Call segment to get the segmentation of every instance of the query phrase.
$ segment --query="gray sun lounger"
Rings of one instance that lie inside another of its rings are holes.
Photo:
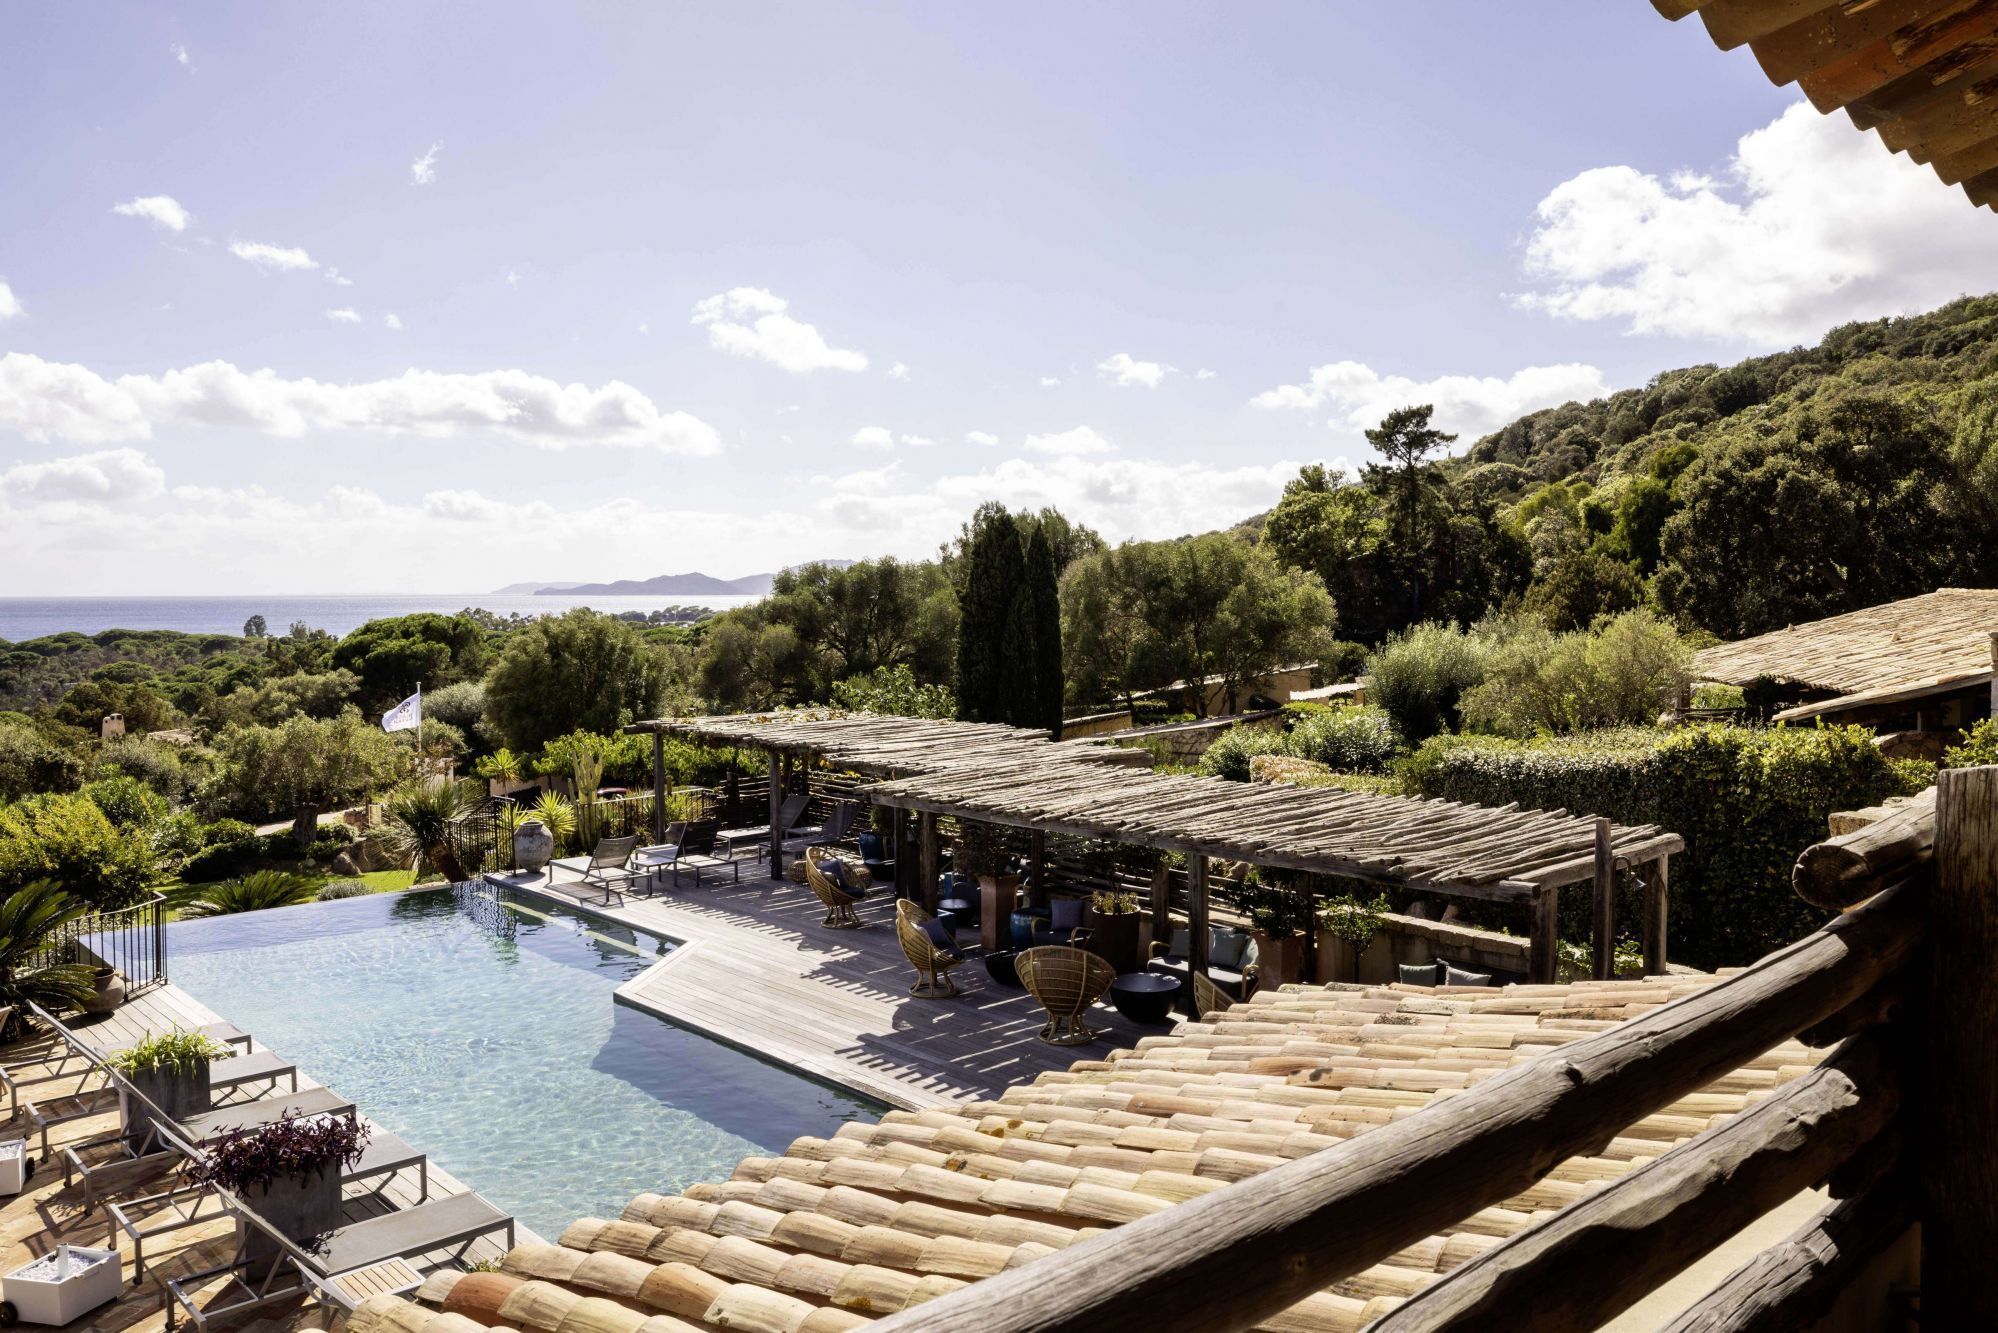
[[[9,1117],[19,1114],[20,1088],[81,1075],[85,1069],[69,1067],[72,1060],[82,1060],[86,1065],[107,1060],[130,1047],[130,1043],[109,1047],[95,1046],[71,1028],[54,1024],[55,1034],[66,1046],[66,1054],[18,1062],[0,1067],[0,1087],[7,1089]],[[246,1053],[252,1044],[249,1034],[227,1021],[199,1026],[193,1030],[224,1046],[240,1046]],[[48,1071],[32,1076],[23,1076],[24,1072],[33,1069]]]
[[[419,1202],[428,1199],[428,1176],[427,1155],[400,1138],[376,1126],[370,1126],[369,1137],[360,1158],[342,1173],[342,1184],[382,1177],[380,1183],[374,1187],[377,1193],[388,1186],[399,1171],[412,1166],[418,1168],[420,1177]]]
[[[327,1088],[313,1088],[290,1094],[239,1103],[197,1114],[175,1123],[174,1134],[197,1147],[210,1144],[235,1131],[272,1123],[288,1115],[355,1115],[354,1104]],[[173,1148],[146,1152],[158,1139],[151,1131],[135,1137],[122,1132],[66,1146],[61,1150],[65,1187],[80,1177],[85,1187],[85,1211],[93,1211],[98,1203],[96,1179],[102,1173],[112,1173],[147,1161],[156,1162],[175,1156]],[[126,1153],[107,1162],[85,1163],[82,1156],[83,1151],[123,1143]],[[395,1140],[405,1151],[409,1146]]]

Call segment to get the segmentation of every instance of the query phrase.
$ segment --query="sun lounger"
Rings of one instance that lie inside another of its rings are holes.
[[[585,865],[581,866],[579,884],[567,886],[579,899],[588,900],[585,890],[594,890],[599,896],[593,900],[609,906],[615,898],[621,904],[623,887],[644,878],[645,871],[632,869],[629,864],[640,840],[639,834],[601,840]],[[557,867],[575,869],[573,862],[551,865],[550,884],[554,885],[553,870]]]
[[[739,883],[741,863],[733,858],[715,855],[715,848],[719,833],[715,821],[697,821],[689,824],[681,844],[680,851],[671,866],[674,881],[677,886],[681,870],[691,871],[696,885],[700,883],[702,870],[727,868],[731,870],[733,878]]]
[[[779,809],[777,827],[782,838],[815,831],[795,827],[804,814],[809,802],[808,795],[794,794],[784,798]],[[756,843],[769,837],[768,827],[747,826],[740,828],[717,831],[717,837],[732,846],[741,843]]]
[[[0,1067],[0,1085],[7,1089],[9,1117],[18,1115],[20,1107],[20,1089],[65,1078],[78,1077],[91,1067],[130,1047],[130,1042],[107,1047],[94,1044],[82,1033],[51,1019],[44,1020],[63,1047],[61,1051],[42,1058],[16,1062]],[[219,1022],[191,1029],[222,1045],[239,1046],[247,1052],[251,1045],[250,1035],[231,1023]]]
[[[382,1177],[380,1183],[374,1187],[376,1192],[387,1188],[399,1171],[414,1166],[419,1170],[419,1202],[428,1198],[428,1177],[427,1156],[397,1136],[383,1130],[378,1126],[370,1126],[369,1137],[360,1158],[342,1173],[342,1184]]]

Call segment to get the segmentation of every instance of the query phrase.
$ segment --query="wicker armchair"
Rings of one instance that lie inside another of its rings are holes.
[[[896,926],[898,942],[918,977],[908,993],[923,998],[941,998],[958,994],[949,972],[964,961],[960,952],[942,942],[948,938],[948,928],[938,928],[935,935],[931,930],[939,924],[915,902],[906,899],[898,901],[896,908]]]
[[[1192,992],[1195,1021],[1203,1020],[1208,1014],[1224,1012],[1236,1002],[1218,987],[1204,972],[1191,972]]]
[[[1048,1013],[1048,1020],[1038,1035],[1047,1043],[1062,1046],[1082,1045],[1097,1040],[1100,1034],[1085,1023],[1088,1008],[1106,994],[1117,973],[1103,957],[1081,949],[1064,946],[1042,946],[1023,951],[1014,959],[1020,981]]]
[[[803,858],[806,883],[828,909],[822,925],[835,929],[855,929],[862,925],[854,909],[866,897],[867,885],[846,888],[846,876],[852,872],[850,867],[842,868],[840,880],[836,882],[822,867],[823,863],[840,864],[837,858],[829,854],[821,859],[815,859],[812,849],[808,849]]]

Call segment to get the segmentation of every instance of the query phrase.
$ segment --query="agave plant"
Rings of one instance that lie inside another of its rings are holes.
[[[415,783],[403,786],[390,796],[385,805],[390,845],[417,862],[419,874],[425,864],[437,870],[449,883],[461,883],[469,879],[452,845],[453,826],[475,811],[484,799],[475,784],[461,781],[431,784]]]
[[[174,904],[183,918],[204,918],[293,905],[313,900],[318,891],[319,881],[312,877],[288,872],[266,870],[252,873],[239,878],[191,888]]]
[[[563,846],[576,830],[576,809],[569,801],[553,791],[544,791],[530,809],[532,817],[540,820],[555,838],[558,846]]]
[[[37,879],[0,901],[0,1006],[13,1006],[1,1038],[9,1039],[21,1030],[28,1002],[49,1010],[78,1009],[93,998],[95,990],[90,967],[82,964],[37,962],[34,955],[38,947],[54,932],[89,912],[88,906],[71,899],[51,881]]]

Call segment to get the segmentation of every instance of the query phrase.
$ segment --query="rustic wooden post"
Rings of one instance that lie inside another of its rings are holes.
[[[1152,874],[1150,898],[1151,926],[1151,940],[1155,943],[1164,942],[1169,943],[1171,935],[1170,919],[1170,885],[1171,867],[1168,858],[1161,852]]]
[[[1035,907],[1045,905],[1047,898],[1046,874],[1047,836],[1044,829],[1036,828],[1031,833],[1030,867],[1030,890],[1027,904]]]
[[[933,914],[937,911],[939,899],[938,881],[940,873],[940,854],[938,818],[934,812],[923,811],[918,814],[920,849],[921,900],[926,911]]]
[[[1593,976],[1600,980],[1612,978],[1615,974],[1615,882],[1614,859],[1610,838],[1610,821],[1599,816],[1595,822],[1593,962]]]
[[[1993,673],[1990,689],[1990,716],[1998,720],[1998,631],[1993,631],[1990,635],[1991,661]]]
[[[663,733],[655,729],[651,734],[652,746],[652,789],[653,793],[652,828],[652,840],[655,845],[663,843],[666,823],[664,805],[666,793],[664,762]]]
[[[1935,882],[1927,896],[1927,1102],[1930,1113],[1920,1135],[1923,1207],[1922,1314],[1925,1328],[1998,1328],[1998,1288],[1985,1267],[1998,1242],[1998,1154],[1991,1145],[1998,1130],[1998,1049],[1990,1037],[1998,1022],[1998,970],[1991,965],[1998,948],[1998,766],[1941,771],[1937,784]]]
[[[1189,972],[1206,973],[1209,963],[1209,879],[1207,858],[1203,854],[1189,853],[1188,859],[1189,907]]]
[[[766,748],[768,779],[768,815],[770,827],[770,874],[773,879],[784,879],[787,869],[782,862],[783,831],[780,826],[783,795],[780,771],[783,759],[775,748]]]
[[[1541,885],[1536,888],[1532,900],[1531,945],[1529,959],[1529,980],[1536,984],[1551,984],[1556,980],[1558,963],[1559,913],[1560,888],[1554,885]]]
[[[895,897],[900,898],[911,897],[909,890],[914,868],[907,847],[908,835],[906,813],[901,807],[893,807],[891,813],[890,850],[889,854],[895,865],[894,881]]]
[[[1645,975],[1662,975],[1668,971],[1667,947],[1669,892],[1669,856],[1661,856],[1651,864],[1644,891],[1642,928],[1644,961],[1643,967]]]

